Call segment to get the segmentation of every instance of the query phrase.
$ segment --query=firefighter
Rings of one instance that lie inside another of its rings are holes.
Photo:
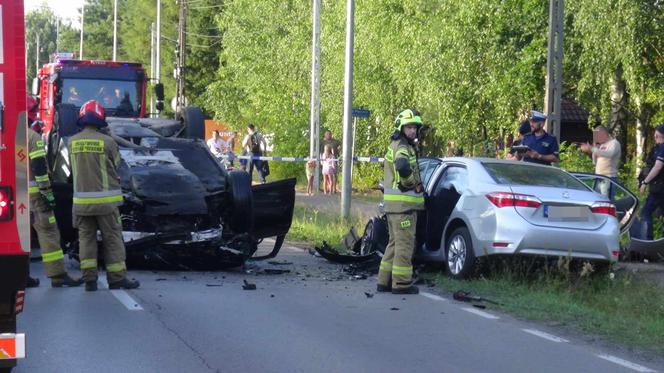
[[[417,216],[417,210],[424,210],[423,188],[418,168],[416,143],[419,130],[423,124],[420,113],[412,109],[408,109],[401,112],[395,120],[395,130],[391,137],[391,142],[385,155],[384,170],[384,206],[388,221],[389,243],[380,265],[377,287],[378,292],[391,292],[395,294],[416,294],[420,291],[412,282],[413,269],[412,264],[412,257],[414,252]]]
[[[64,253],[60,246],[60,235],[54,214],[55,202],[47,169],[45,144],[37,130],[41,126],[37,125],[39,121],[29,114],[30,128],[28,132],[28,144],[30,171],[29,178],[30,209],[34,220],[32,225],[36,232],[42,252],[42,259],[47,275],[51,280],[51,287],[58,288],[65,286],[74,287],[82,284],[82,280],[72,278],[66,271],[64,263]],[[28,98],[29,111],[35,107],[30,107],[30,101]]]
[[[120,161],[118,146],[112,138],[98,131],[107,126],[104,107],[93,99],[83,104],[79,112],[78,126],[83,129],[71,138],[69,146],[74,184],[73,207],[74,223],[79,233],[80,255],[81,268],[86,291],[97,291],[97,230],[101,232],[104,259],[106,267],[109,289],[133,289],[139,287],[139,282],[126,278],[125,250],[122,234],[122,226],[118,206],[122,205],[123,198],[116,170]]]

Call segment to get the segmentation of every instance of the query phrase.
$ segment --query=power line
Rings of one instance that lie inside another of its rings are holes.
[[[208,35],[200,34],[192,32],[185,31],[185,34],[192,36],[207,38],[223,38],[223,36],[219,35]]]

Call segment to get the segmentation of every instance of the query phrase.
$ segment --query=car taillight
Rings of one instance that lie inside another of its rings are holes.
[[[541,201],[536,196],[515,193],[503,192],[494,192],[486,195],[486,196],[493,204],[499,208],[508,207],[510,206],[521,207],[537,208],[541,205]]]
[[[17,314],[22,312],[24,307],[25,293],[25,291],[21,290],[17,292],[15,306],[15,313]]]
[[[616,206],[608,202],[595,202],[591,207],[591,211],[592,213],[601,214],[605,214],[610,215],[616,217]]]
[[[8,187],[0,187],[0,221],[12,220],[12,198],[11,189]]]

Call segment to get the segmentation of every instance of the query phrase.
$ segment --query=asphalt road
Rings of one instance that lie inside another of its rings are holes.
[[[42,278],[42,287],[28,290],[24,314],[20,316],[19,329],[26,333],[28,358],[20,362],[17,372],[387,372],[605,372],[664,371],[664,359],[642,357],[536,324],[517,320],[489,309],[481,310],[451,300],[449,296],[436,294],[434,289],[426,289],[427,293],[414,296],[376,294],[369,298],[364,293],[375,293],[375,279],[352,280],[336,266],[296,248],[285,248],[276,260],[293,263],[278,266],[265,262],[248,266],[250,273],[239,270],[228,272],[167,272],[133,271],[130,275],[142,281],[141,289],[129,291],[111,291],[101,288],[97,293],[86,293],[81,289],[52,289],[46,286],[41,263],[32,263],[33,273]],[[290,273],[275,275],[263,274],[263,268],[290,269]],[[243,279],[257,285],[257,291],[242,290]]]

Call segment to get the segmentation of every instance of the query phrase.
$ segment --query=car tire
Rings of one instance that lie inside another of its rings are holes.
[[[186,138],[193,139],[197,139],[204,140],[205,134],[205,119],[204,115],[202,111],[199,107],[185,107],[183,115],[185,128]]]
[[[383,217],[374,217],[367,222],[361,240],[359,254],[366,255],[376,252],[381,256],[385,253],[386,247],[389,239],[386,219]]]
[[[445,248],[445,261],[449,277],[456,279],[464,279],[470,277],[474,272],[476,265],[476,259],[469,231],[467,227],[463,226],[454,230],[447,240]]]
[[[232,230],[238,233],[250,232],[252,230],[254,221],[251,177],[248,172],[237,170],[229,171],[229,188],[232,204],[231,219],[229,223]]]

